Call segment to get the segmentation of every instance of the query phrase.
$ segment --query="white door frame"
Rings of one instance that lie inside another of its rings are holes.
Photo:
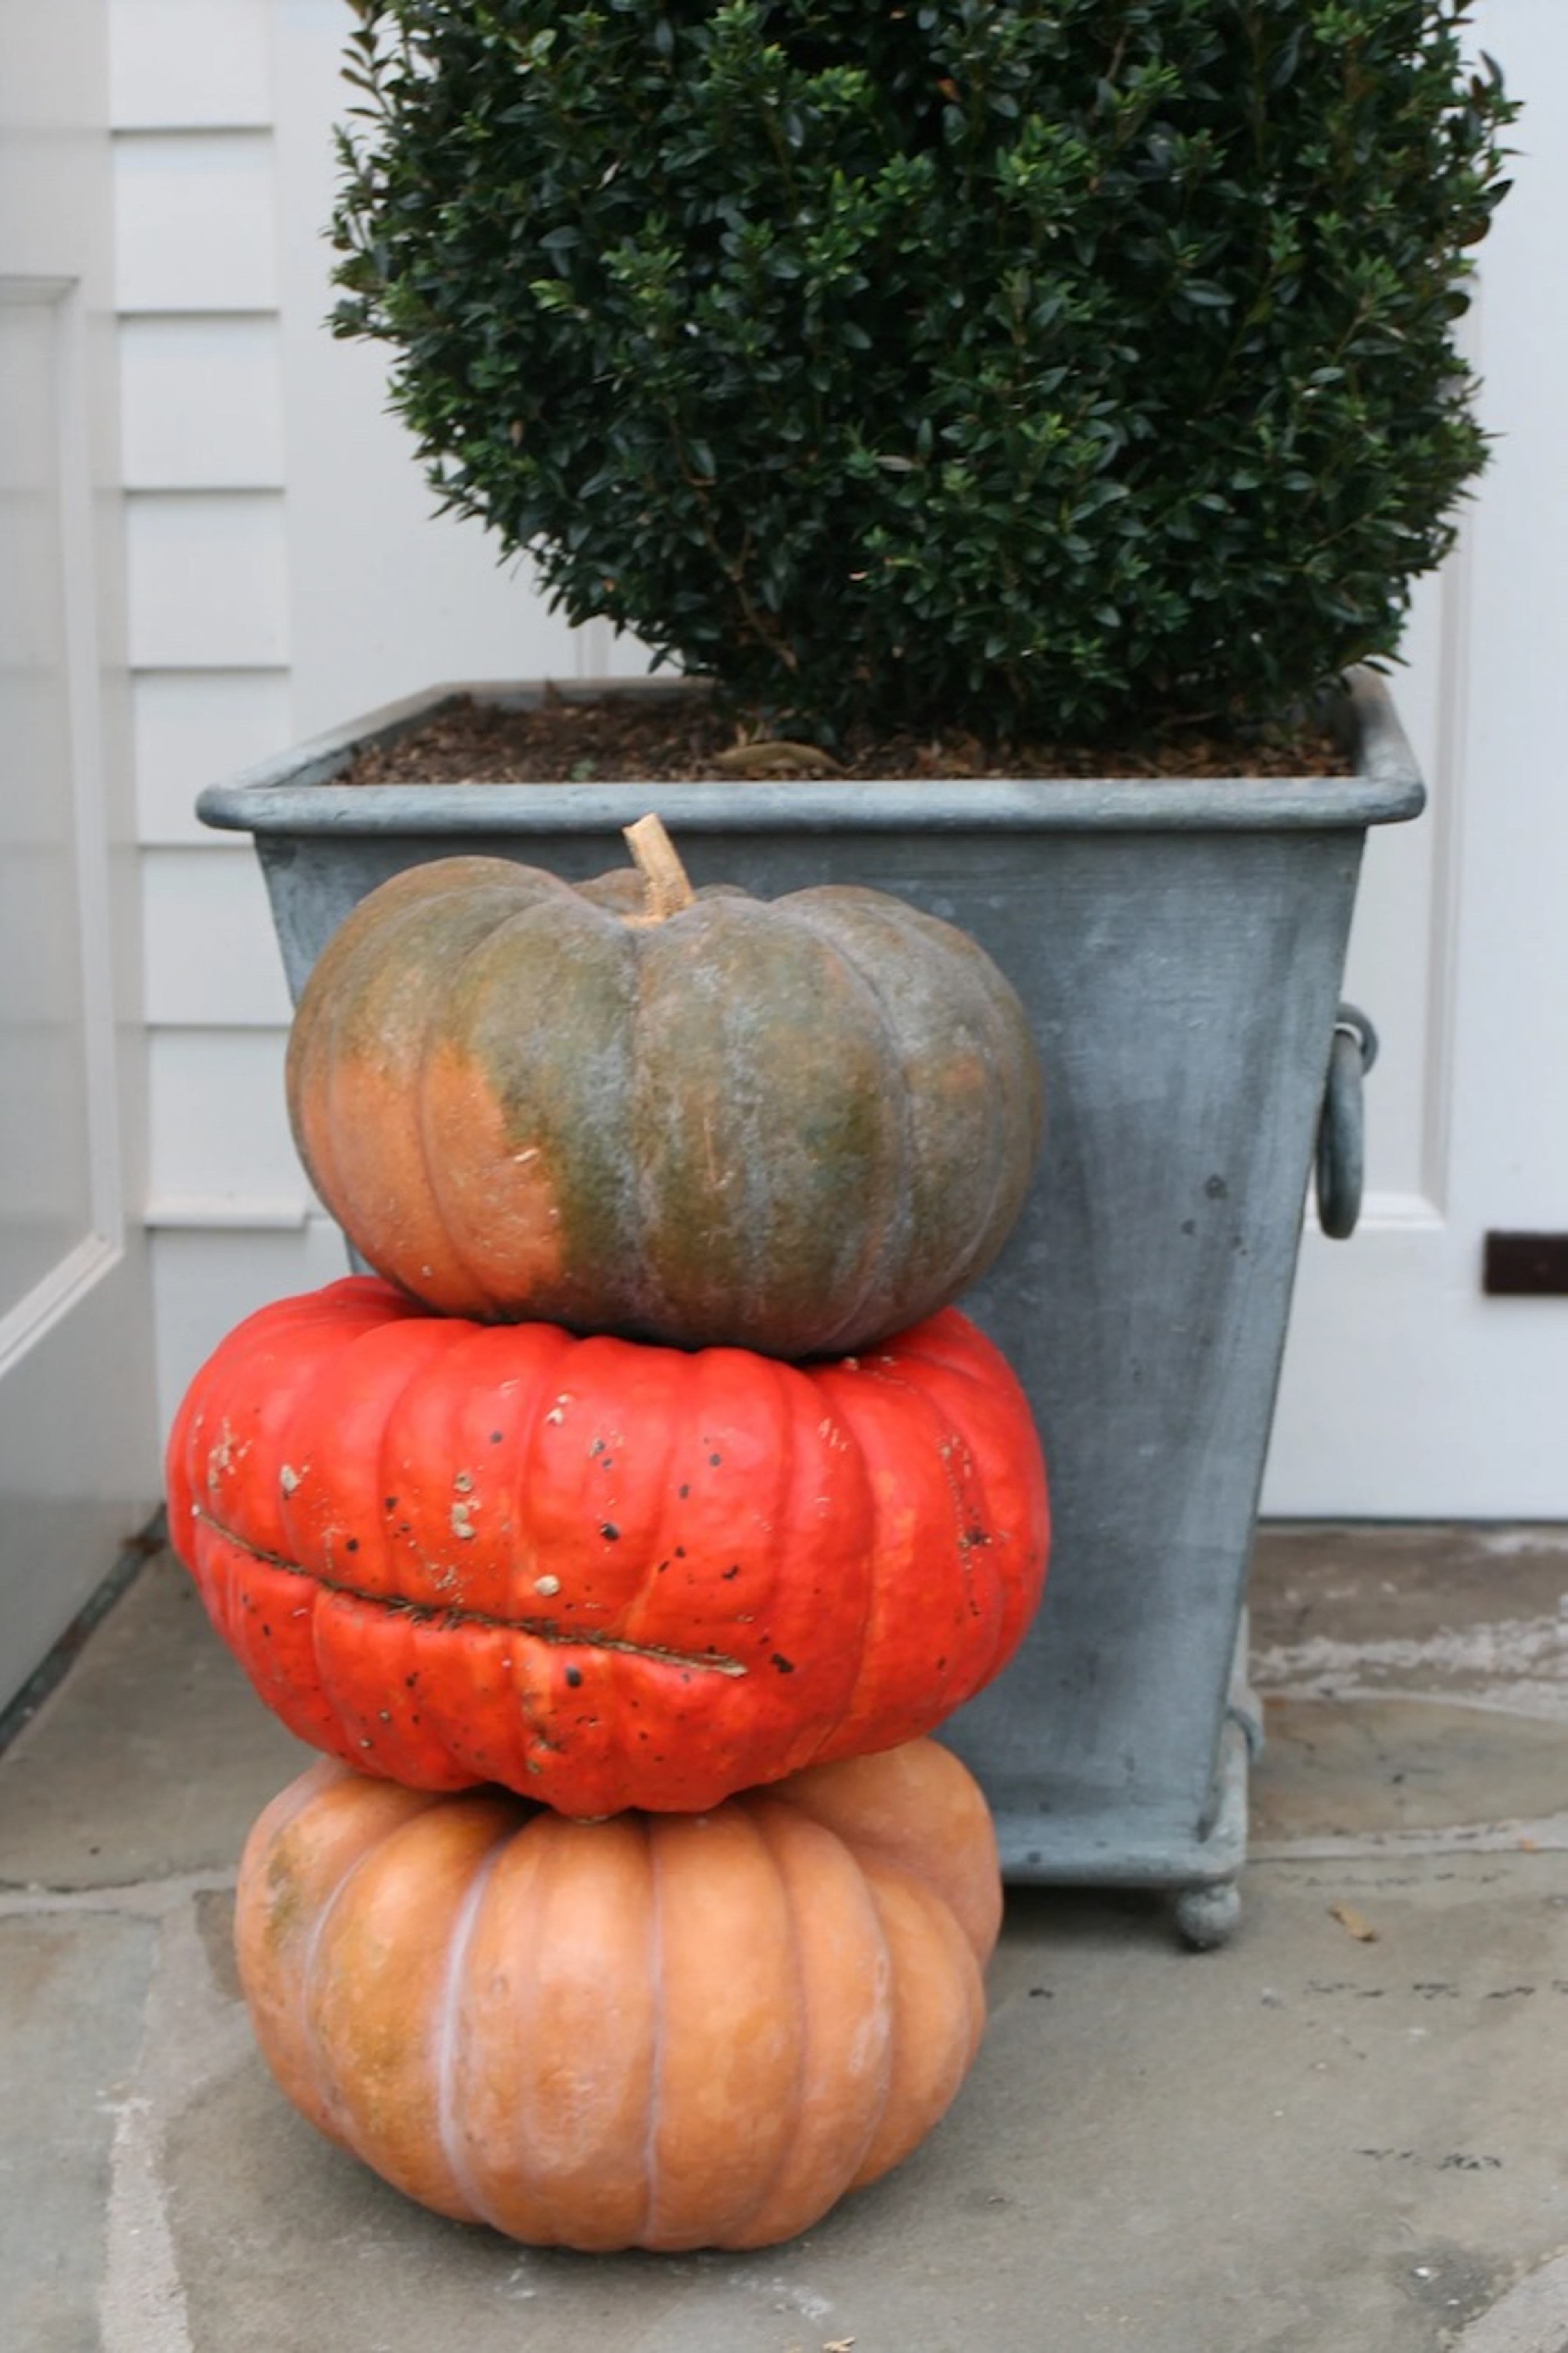
[[[150,1515],[158,1493],[149,1265],[135,1185],[145,1121],[145,1045],[138,1011],[139,955],[123,636],[124,593],[112,358],[112,206],[107,105],[107,23],[103,0],[66,0],[45,10],[0,0],[0,486],[11,531],[12,580],[0,599],[0,701],[12,723],[0,732],[0,845],[10,912],[0,946],[0,1120],[7,1124],[0,1195],[0,1707],[15,1695]]]

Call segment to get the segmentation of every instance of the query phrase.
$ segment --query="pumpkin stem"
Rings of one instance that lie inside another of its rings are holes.
[[[694,903],[695,894],[683,864],[659,816],[651,813],[622,830],[648,894],[644,910],[635,921],[652,923],[664,921]]]

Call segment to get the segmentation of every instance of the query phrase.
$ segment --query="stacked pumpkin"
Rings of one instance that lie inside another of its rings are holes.
[[[1001,1895],[991,1817],[968,1771],[926,1735],[1007,1663],[1038,1602],[1048,1542],[1044,1472],[1026,1402],[1009,1367],[950,1302],[995,1256],[1020,1208],[1039,1141],[1039,1068],[1021,1006],[966,935],[877,892],[822,887],[764,903],[726,888],[694,893],[656,819],[630,829],[637,868],[577,888],[504,859],[442,859],[384,883],[337,933],[301,997],[290,1046],[290,1115],[314,1185],[375,1273],[262,1309],[226,1339],[189,1388],[168,1446],[170,1526],[212,1616],[269,1705],[327,1757],[267,1809],[246,1847],[237,1906],[240,1968],[261,2046],[285,2091],[313,2122],[418,2200],[538,2244],[753,2247],[790,2236],[908,2153],[948,2105],[977,2049]]]

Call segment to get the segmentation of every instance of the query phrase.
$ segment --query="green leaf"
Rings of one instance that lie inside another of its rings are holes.
[[[1491,61],[1465,57],[1455,0],[910,0],[885,10],[858,0],[353,0],[346,16],[347,121],[337,129],[333,332],[383,347],[392,398],[440,502],[534,557],[547,594],[574,622],[599,615],[803,733],[841,734],[858,722],[1095,731],[1135,726],[1149,709],[1256,711],[1399,640],[1413,580],[1446,553],[1455,504],[1488,455],[1454,329],[1473,285],[1474,251],[1504,195],[1511,102]]]

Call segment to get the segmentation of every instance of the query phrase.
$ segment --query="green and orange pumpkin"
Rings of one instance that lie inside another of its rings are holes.
[[[626,870],[578,886],[504,858],[438,859],[394,877],[360,903],[329,944],[302,994],[291,1037],[286,1085],[295,1141],[319,1194],[366,1261],[430,1308],[480,1318],[539,1320],[688,1345],[736,1345],[792,1358],[862,1348],[948,1304],[991,1263],[1017,1219],[1037,1154],[1042,1121],[1041,1069],[1024,1012],[1010,984],[969,935],[883,892],[827,885],[763,902],[725,887],[694,894],[656,820],[630,829],[647,880]]]
[[[696,1816],[625,1814],[605,1823],[575,1823],[494,1789],[464,1796],[418,1794],[323,1761],[272,1801],[245,1848],[236,1905],[238,1968],[260,2045],[281,2089],[307,2119],[418,2201],[529,2242],[588,2250],[763,2246],[804,2231],[839,2198],[897,2165],[944,2114],[975,2056],[984,2024],[983,1969],[999,1933],[1001,1896],[994,1833],[977,1785],[947,1750],[923,1740],[885,1755],[813,1769]]]
[[[1039,1602],[1049,1537],[1045,1473],[1026,1398],[998,1351],[954,1308],[855,1357],[799,1366],[735,1348],[691,1352],[538,1324],[485,1324],[425,1314],[383,1281],[362,1275],[265,1307],[231,1331],[191,1384],[171,1433],[167,1461],[170,1533],[213,1618],[263,1698],[298,1736],[371,1773],[429,1790],[496,1781],[581,1818],[632,1808],[697,1810],[810,1764],[891,1746],[933,1727],[1001,1670]]]

